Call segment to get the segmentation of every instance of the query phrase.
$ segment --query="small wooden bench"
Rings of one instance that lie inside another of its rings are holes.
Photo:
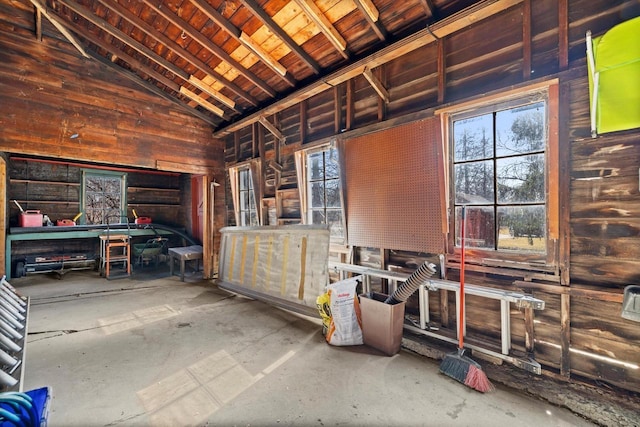
[[[185,267],[186,262],[194,260],[196,261],[196,271],[200,271],[200,260],[203,259],[203,248],[199,245],[191,245],[193,246],[168,248],[168,252],[170,264],[170,273],[173,277],[174,271],[174,261],[177,260],[180,262],[180,273],[181,281],[184,281]]]

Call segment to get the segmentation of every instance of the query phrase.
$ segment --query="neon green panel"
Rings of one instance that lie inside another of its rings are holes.
[[[593,38],[592,43],[595,66],[594,71],[588,59],[589,71],[590,95],[591,102],[596,94],[596,128],[598,133],[605,133],[636,128],[640,128],[640,16],[613,27],[601,37]]]

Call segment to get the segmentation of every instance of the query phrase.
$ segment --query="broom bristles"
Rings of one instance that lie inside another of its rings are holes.
[[[495,390],[495,388],[486,375],[478,363],[464,355],[464,349],[455,354],[449,354],[444,357],[440,366],[440,371],[446,375],[467,386],[483,393]]]
[[[489,380],[487,376],[482,369],[477,367],[473,363],[469,367],[467,375],[464,381],[464,384],[478,391],[483,393],[495,390],[495,388]]]

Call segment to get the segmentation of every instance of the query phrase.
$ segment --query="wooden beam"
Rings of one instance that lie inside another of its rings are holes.
[[[523,20],[522,24],[523,44],[523,67],[522,72],[523,80],[526,81],[531,78],[532,66],[532,49],[531,6],[531,0],[524,0],[522,8],[523,8],[522,14]]]
[[[176,162],[172,161],[158,160],[156,162],[156,167],[158,170],[194,174],[198,174],[205,175],[213,173],[214,167],[206,165],[201,165],[190,163],[189,164]]]
[[[70,43],[86,58],[90,58],[82,45],[77,41],[73,35],[65,26],[61,24],[55,16],[50,15],[47,11],[46,6],[42,5],[39,0],[30,0],[36,9],[51,22]]]
[[[364,68],[363,75],[380,97],[382,99],[387,103],[390,101],[389,93],[380,81],[372,72],[369,68]]]
[[[162,0],[140,0],[142,1],[165,19],[182,31],[216,56],[223,61],[227,63],[241,75],[248,79],[257,87],[272,97],[276,97],[277,93],[273,89],[251,72],[245,68],[220,47],[216,45],[208,39],[186,21],[181,18],[172,12],[169,12],[167,7],[162,2]]]
[[[384,42],[388,36],[388,34],[386,30],[379,20],[379,12],[375,5],[369,0],[354,0],[354,2],[358,8],[363,14],[369,25],[374,31],[379,39]]]
[[[438,84],[438,103],[443,104],[446,97],[446,60],[445,43],[443,39],[439,39],[437,42],[437,46],[438,50],[437,55],[437,62]]]
[[[428,18],[432,18],[432,20],[437,20],[438,18],[438,12],[434,5],[432,0],[419,0],[419,2],[422,6]]]
[[[320,65],[285,32],[258,4],[255,0],[240,0],[241,3],[248,9],[275,35],[310,68],[312,69],[315,74],[319,74],[321,70]]]
[[[300,132],[300,143],[303,144],[306,142],[307,136],[307,131],[309,127],[307,112],[308,106],[306,99],[299,103],[299,112],[300,116],[299,120]]]
[[[571,298],[569,294],[561,294],[561,317],[560,321],[561,331],[561,346],[560,369],[560,373],[564,378],[569,378],[571,373],[570,346],[571,348],[571,328],[570,321],[571,317],[570,302]]]
[[[116,2],[105,0],[98,0],[102,5],[145,33],[149,37],[153,39],[203,72],[206,76],[218,81],[222,85],[235,94],[255,106],[258,106],[258,101],[248,94],[235,84],[225,78],[214,70],[208,65],[174,41],[155,29],[155,28]],[[241,113],[241,110],[235,108],[235,103],[215,89],[211,88],[212,93],[220,102]]]
[[[568,66],[569,35],[569,0],[558,0],[558,56],[559,68],[561,71],[566,69]]]
[[[278,128],[266,119],[266,117],[262,117],[259,119],[259,123],[261,124],[270,132],[280,141],[285,141],[286,137],[282,134]]]
[[[384,48],[367,57],[352,63],[332,73],[320,81],[315,82],[301,89],[261,110],[234,123],[215,133],[214,137],[221,137],[244,127],[257,120],[262,115],[274,114],[286,109],[331,87],[347,81],[361,74],[365,67],[374,68],[391,61],[435,41],[434,35],[441,39],[467,26],[493,16],[516,5],[520,4],[523,0],[483,0],[467,8],[462,11],[431,25],[429,30],[424,29]]]
[[[333,87],[334,103],[334,134],[338,134],[341,133],[342,127],[342,107],[341,103],[342,97],[342,85]]]
[[[345,130],[352,130],[354,126],[355,112],[355,94],[354,81],[350,79],[346,83],[346,107]]]
[[[196,87],[207,94],[213,94],[214,98],[227,106],[232,109],[235,109],[235,102],[229,98],[219,92],[212,87],[208,84],[193,75],[191,75],[188,81]]]
[[[225,18],[212,6],[207,1],[201,0],[190,0],[196,7],[199,10],[229,34],[242,45],[252,52],[280,77],[291,86],[295,87],[296,82],[287,72],[286,68],[255,42],[251,38],[248,34],[245,33],[235,26]]]
[[[216,106],[212,104],[208,101],[199,95],[195,93],[183,86],[180,89],[180,93],[188,97],[206,109],[215,114],[225,119],[226,121],[230,119],[225,115],[223,110]]]
[[[35,12],[35,23],[36,37],[37,41],[42,42],[43,39],[42,34],[43,33],[42,28],[42,13],[40,8],[34,6]]]
[[[345,40],[328,19],[318,7],[313,0],[295,0],[296,3],[302,8],[304,12],[318,27],[336,49],[345,59],[349,59],[349,55],[347,51],[347,43]]]

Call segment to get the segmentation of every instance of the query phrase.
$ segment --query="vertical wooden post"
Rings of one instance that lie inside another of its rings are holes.
[[[8,204],[7,189],[7,178],[6,161],[4,157],[0,154],[0,269],[3,275],[9,272],[5,271],[6,249],[5,244],[6,240],[7,204]]]
[[[387,102],[382,97],[377,97],[378,107],[377,117],[379,122],[384,121],[387,114]],[[386,87],[386,73],[384,73],[384,66],[383,64],[373,71],[380,82],[381,82],[382,86]]]
[[[241,147],[240,140],[240,136],[238,131],[235,131],[233,135],[234,135],[234,162],[236,162],[240,161],[241,153],[240,154]]]
[[[343,118],[341,101],[342,101],[343,88],[342,84],[337,86],[334,86],[333,90],[334,98],[334,133],[337,134],[341,133],[342,127]]]
[[[438,103],[441,104],[444,102],[446,94],[446,62],[444,40],[439,38],[437,41],[437,61],[438,83]]]
[[[300,118],[300,144],[303,146],[307,138],[307,132],[309,124],[307,114],[307,100],[302,100],[299,105],[300,111],[299,110]]]
[[[569,0],[558,0],[558,50],[559,70],[561,71],[567,69],[568,65],[568,56],[569,34]]]
[[[532,66],[532,57],[531,34],[531,0],[523,0],[523,10],[522,14],[523,18],[522,26],[523,32],[522,31],[523,39],[523,64],[522,71],[523,81],[527,81],[531,78]]]
[[[354,104],[355,92],[353,79],[351,79],[346,82],[346,122],[345,126],[346,130],[352,130],[354,123]]]
[[[203,217],[203,278],[208,279],[212,278],[214,274],[214,240],[213,236],[215,232],[212,194],[213,192],[213,186],[211,185],[213,181],[209,175],[202,176],[202,195]]]
[[[571,334],[570,323],[570,293],[563,293],[561,296],[561,349],[560,374],[569,379],[571,372],[570,349],[570,338]]]

